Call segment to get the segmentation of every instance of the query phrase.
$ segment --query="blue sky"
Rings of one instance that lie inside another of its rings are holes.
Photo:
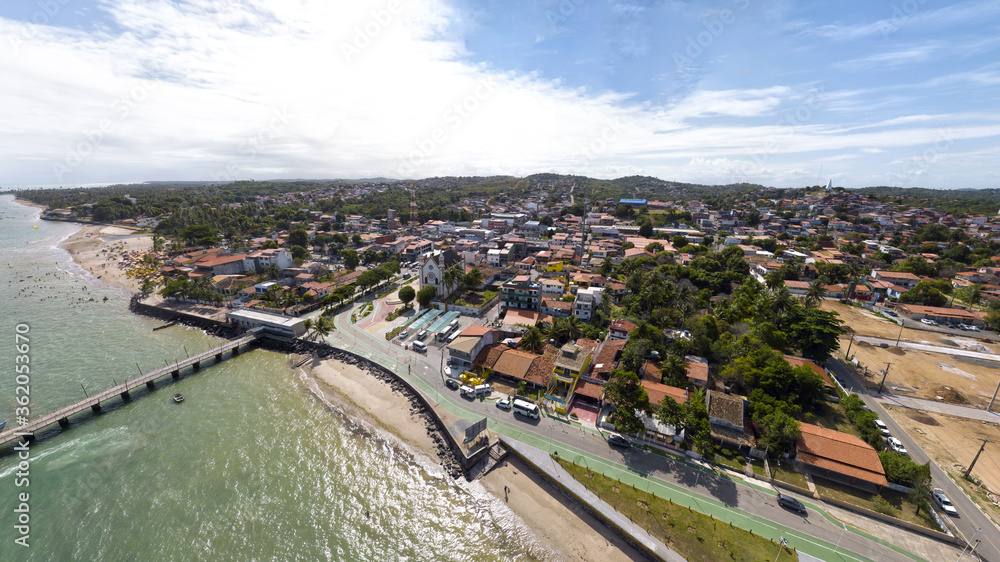
[[[975,0],[949,3],[909,0],[890,3],[726,0],[707,2],[576,0],[457,0],[328,2],[324,0],[53,0],[0,4],[0,68],[7,82],[0,95],[5,117],[0,126],[0,185],[75,184],[174,179],[421,177],[436,175],[571,173],[607,178],[640,174],[687,182],[723,184],[743,181],[785,187],[827,183],[849,187],[887,185],[957,188],[1000,187],[1000,0]]]

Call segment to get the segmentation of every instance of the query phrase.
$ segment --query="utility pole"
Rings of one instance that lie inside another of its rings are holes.
[[[847,351],[845,355],[845,359],[849,361],[850,359],[850,353],[851,347],[853,344],[855,333],[852,331],[850,340],[849,345]]]
[[[898,334],[895,346],[899,348],[899,343],[903,329],[904,325],[902,320],[901,319],[900,329],[899,334]]]
[[[879,394],[881,394],[883,389],[885,379],[886,379],[888,372],[891,363],[887,363],[887,367],[886,368],[883,372],[883,376],[881,381],[880,384],[879,390]]]
[[[971,472],[977,461],[984,449],[986,443],[993,443],[993,441],[985,439],[979,439],[982,441],[981,446],[979,450],[973,460],[963,477],[968,478]]]
[[[995,391],[987,408],[986,407],[986,411],[991,411],[993,406],[994,402],[996,399],[998,392],[1000,392],[1000,383],[998,383],[998,385]]]

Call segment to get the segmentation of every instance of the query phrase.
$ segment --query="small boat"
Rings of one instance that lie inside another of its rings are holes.
[[[3,430],[7,422],[5,421],[1,422],[0,423],[0,430]]]
[[[184,397],[179,393],[175,393],[173,396],[174,401],[178,403],[182,402],[184,401]]]

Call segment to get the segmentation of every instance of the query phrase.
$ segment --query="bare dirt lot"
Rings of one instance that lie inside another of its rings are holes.
[[[1000,443],[1000,428],[996,424],[911,409],[890,406],[892,418],[919,444],[921,448],[958,482],[964,484],[970,493],[995,521],[1000,519],[1000,508],[996,503],[1000,496],[1000,449],[989,443],[974,467],[972,475],[981,480],[985,490],[973,487],[963,480],[964,472],[980,447],[981,439],[988,439]]]
[[[841,348],[836,355],[842,360],[850,344],[850,355],[859,362],[860,372],[865,374],[864,381],[869,388],[877,388],[882,377],[882,371],[888,366],[889,373],[885,382],[886,390],[897,394],[982,408],[988,404],[1000,379],[1000,363],[939,353],[900,348],[890,345],[884,349],[865,342],[850,343],[850,334],[841,337]],[[975,338],[931,331],[903,328],[894,322],[879,317],[870,311],[841,304],[835,301],[824,301],[823,309],[836,311],[849,329],[856,335],[873,336],[909,342],[985,352],[1000,353],[1000,349],[995,343]]]

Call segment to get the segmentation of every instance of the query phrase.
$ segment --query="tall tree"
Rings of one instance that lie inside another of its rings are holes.
[[[642,431],[644,427],[638,413],[647,413],[651,411],[648,394],[640,382],[638,376],[633,372],[616,369],[611,372],[610,380],[605,386],[605,400],[617,406],[609,415],[609,419],[617,431],[627,434],[634,434]]]
[[[417,292],[416,299],[421,308],[427,308],[431,302],[437,295],[437,288],[431,284],[422,288]]]
[[[416,295],[415,289],[410,285],[403,285],[398,292],[398,296],[401,302],[405,305],[409,305],[409,303],[413,301]]]

